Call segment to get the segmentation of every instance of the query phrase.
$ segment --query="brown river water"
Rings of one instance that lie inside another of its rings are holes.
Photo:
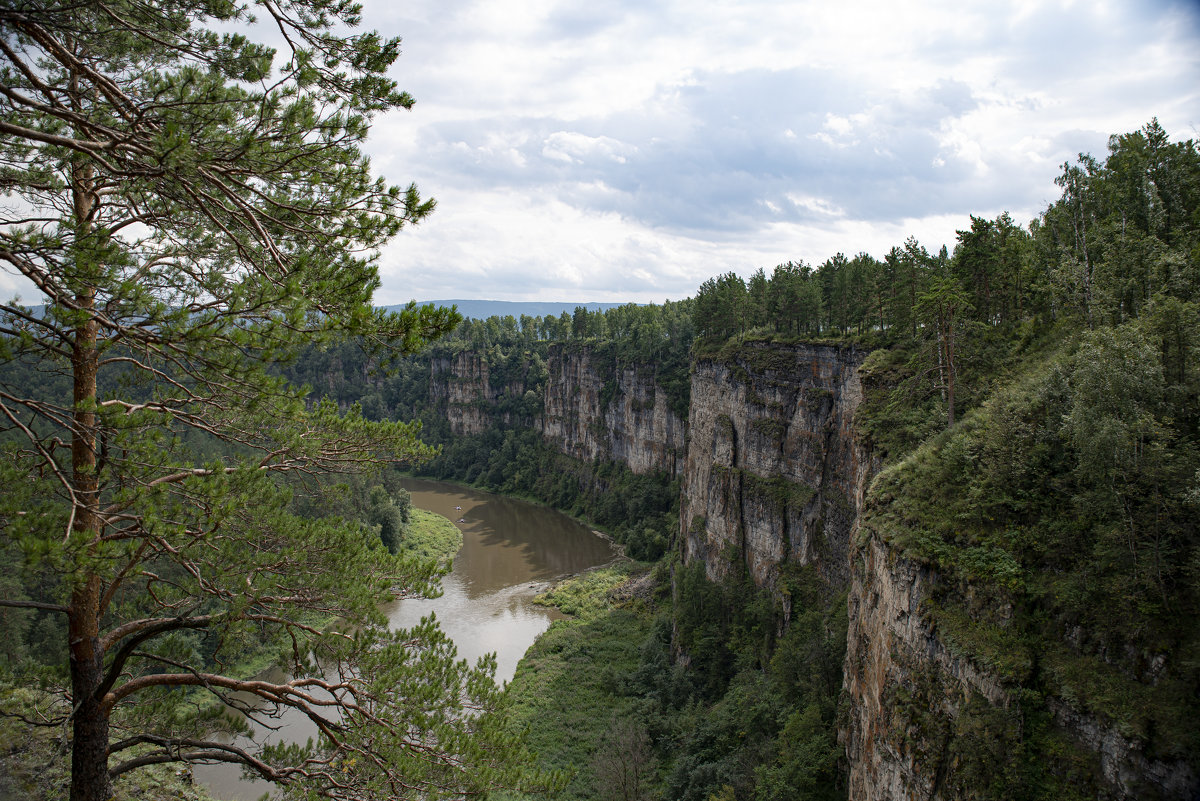
[[[521,501],[437,481],[405,479],[402,485],[411,492],[414,507],[431,511],[455,521],[464,535],[463,545],[443,583],[443,595],[435,599],[409,599],[384,606],[393,627],[409,627],[432,612],[458,648],[459,656],[473,662],[485,653],[497,653],[497,682],[510,681],[525,651],[559,614],[551,608],[534,605],[531,600],[552,581],[605,564],[616,556],[611,544],[590,529],[556,511]],[[272,789],[269,783],[242,779],[240,768],[224,765],[196,766],[195,779],[208,787],[214,796],[232,801],[253,801]],[[284,721],[282,730],[270,733],[269,740],[304,741],[315,734],[305,720]]]

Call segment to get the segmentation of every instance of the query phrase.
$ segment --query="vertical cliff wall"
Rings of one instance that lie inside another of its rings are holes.
[[[972,659],[942,633],[928,611],[945,580],[927,566],[904,557],[867,523],[857,534],[849,596],[849,635],[843,683],[849,699],[847,725],[840,735],[849,762],[849,798],[867,801],[898,801],[998,797],[989,786],[1005,769],[1020,770],[1021,749],[1050,769],[1051,779],[1078,792],[1077,798],[1112,799],[1168,799],[1190,801],[1200,797],[1200,779],[1195,768],[1178,759],[1147,753],[1144,744],[1122,732],[1122,723],[1084,713],[1068,700],[1029,690],[1020,683],[1002,680],[995,670]],[[1044,731],[1034,736],[1027,730],[1036,723],[1042,715]]]
[[[772,586],[784,562],[817,563],[829,584],[843,587],[848,581],[847,551],[851,530],[875,464],[853,436],[854,413],[863,396],[857,369],[866,354],[851,346],[746,343],[714,357],[699,359],[693,369],[687,457],[682,479],[681,538],[684,561],[703,560],[710,578],[724,576],[740,557],[759,586]]]
[[[686,424],[670,407],[665,392],[655,382],[653,365],[617,364],[602,360],[589,348],[555,346],[550,350],[541,429],[544,437],[562,452],[585,461],[615,461],[626,465],[632,472],[641,474],[661,471],[675,478],[681,472],[686,443]]]
[[[492,423],[492,411],[497,399],[489,383],[489,367],[487,361],[478,353],[465,351],[451,356],[441,356],[431,359],[430,399],[435,405],[443,408],[453,434],[460,435],[477,435],[486,430]]]
[[[854,566],[848,599],[850,624],[843,684],[849,695],[848,726],[840,733],[850,767],[849,798],[871,801],[944,798],[948,776],[955,768],[954,756],[948,752],[953,730],[947,726],[974,697],[993,705],[1006,706],[1013,700],[997,679],[947,649],[923,615],[922,608],[936,579],[926,567],[899,557],[876,535],[856,532],[866,540],[854,549]]]
[[[528,354],[518,363],[512,354],[504,360],[503,376],[497,379],[497,368],[486,355],[471,350],[430,359],[430,401],[443,411],[454,435],[478,435],[495,426],[527,425],[536,428],[553,448],[585,462],[612,461],[623,464],[635,473],[664,472],[673,478],[681,474],[687,438],[687,423],[673,411],[663,388],[656,383],[653,365],[622,364],[600,357],[588,346],[551,346],[547,362]]]

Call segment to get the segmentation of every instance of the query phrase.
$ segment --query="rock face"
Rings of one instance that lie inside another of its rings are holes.
[[[615,461],[626,465],[632,472],[641,474],[662,471],[675,478],[681,471],[686,442],[686,423],[671,410],[665,392],[655,382],[652,366],[645,365],[616,365],[599,363],[590,349],[556,346],[550,351],[541,431],[561,452],[585,461]]]
[[[489,384],[489,370],[487,361],[477,353],[465,351],[452,356],[436,358],[431,361],[430,398],[435,404],[444,405],[452,433],[459,435],[480,435],[492,425],[491,408],[497,400]]]
[[[855,414],[864,394],[859,368],[867,354],[851,346],[750,343],[693,364],[689,420],[678,418],[649,366],[618,365],[586,346],[556,346],[531,372],[518,360],[490,370],[487,358],[471,351],[432,359],[429,396],[444,409],[454,434],[478,435],[497,425],[530,425],[558,450],[583,462],[616,461],[638,473],[661,472],[681,479],[680,544],[685,562],[702,561],[710,578],[721,578],[743,563],[758,586],[772,587],[787,563],[816,563],[829,587],[848,588],[849,626],[844,684],[849,703],[840,736],[849,764],[849,798],[859,801],[945,801],[972,797],[969,763],[989,760],[970,749],[991,747],[1016,726],[1021,691],[949,645],[925,612],[942,579],[926,565],[902,557],[862,516],[879,463],[855,434]],[[1200,780],[1194,767],[1153,757],[1111,725],[1079,712],[1062,699],[1044,699],[1054,727],[1086,764],[1097,785],[1087,791],[1097,799],[1200,799]]]
[[[847,553],[851,529],[876,464],[853,436],[854,413],[863,396],[857,370],[866,354],[851,346],[748,343],[732,355],[699,360],[693,369],[687,458],[682,480],[681,537],[684,561],[702,560],[711,579],[721,577],[732,568],[731,555],[743,559],[753,579],[759,586],[772,586],[784,562],[817,563],[830,585],[844,586],[848,580]]]
[[[543,378],[524,369],[509,369],[510,376],[498,386],[487,359],[477,352],[467,351],[431,359],[430,400],[443,409],[454,435],[479,435],[495,425],[528,425],[536,428],[555,449],[585,462],[612,461],[624,464],[635,473],[643,474],[661,471],[674,478],[681,473],[687,438],[687,424],[672,410],[664,390],[655,383],[653,366],[616,364],[597,358],[588,347],[552,347]]]
[[[914,721],[926,713],[952,719],[975,693],[994,705],[1007,705],[1009,696],[997,680],[950,653],[922,617],[921,608],[935,579],[925,567],[897,557],[877,536],[870,536],[864,546],[856,549],[848,602],[850,623],[843,684],[850,698],[848,724],[839,734],[850,764],[849,798],[869,800],[939,798],[940,771],[925,760],[937,744],[928,742]]]
[[[940,578],[926,567],[897,555],[878,533],[866,528],[857,534],[849,596],[849,631],[843,683],[849,699],[847,726],[839,733],[850,765],[848,798],[870,801],[942,800],[964,798],[964,763],[982,758],[970,749],[989,746],[1000,739],[996,730],[972,740],[972,728],[991,717],[1000,729],[1013,727],[1021,688],[1007,686],[991,672],[947,648],[922,612]],[[1138,742],[1121,734],[1115,727],[1076,710],[1063,700],[1049,696],[1044,701],[1054,725],[1092,765],[1093,795],[1103,799],[1166,799],[1190,801],[1200,797],[1200,776],[1187,764],[1148,757]]]

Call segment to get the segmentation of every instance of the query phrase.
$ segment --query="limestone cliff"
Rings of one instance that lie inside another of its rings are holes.
[[[682,469],[687,427],[685,421],[673,411],[663,388],[656,383],[653,365],[620,364],[598,355],[587,346],[552,346],[546,363],[534,354],[500,356],[470,350],[431,358],[429,393],[431,404],[443,410],[453,435],[478,435],[496,426],[529,426],[537,429],[554,448],[584,462],[611,461],[623,464],[636,474],[662,471],[674,479]]]
[[[863,396],[857,369],[866,354],[851,346],[757,343],[750,342],[696,362],[693,369],[687,459],[682,479],[681,538],[684,560],[702,559],[711,578],[728,573],[731,554],[743,559],[753,579],[761,586],[772,586],[783,562],[817,563],[830,585],[844,586],[848,580],[847,551],[851,529],[875,464],[853,436],[854,413]]]
[[[869,377],[860,370],[866,354],[852,346],[748,342],[694,362],[691,379],[690,413],[686,422],[675,414],[651,367],[616,363],[602,351],[580,345],[551,347],[546,360],[500,362],[470,351],[432,360],[429,397],[442,407],[455,434],[480,434],[497,425],[531,425],[556,449],[583,462],[616,461],[639,473],[659,471],[681,479],[680,548],[685,561],[702,561],[710,578],[721,578],[742,563],[759,586],[773,587],[786,563],[816,563],[828,586],[848,589],[849,629],[844,675],[847,704],[840,739],[846,750],[850,797],[856,801],[942,800],[981,797],[980,787],[994,781],[1001,764],[1028,748],[1043,763],[1052,758],[1066,786],[1077,786],[1081,799],[1200,799],[1198,771],[1165,753],[1152,753],[1121,727],[1050,693],[1035,692],[970,654],[929,611],[945,598],[971,599],[981,588],[952,581],[925,562],[911,558],[871,525],[871,512],[889,504],[879,491],[867,491],[880,466],[854,425]],[[1027,740],[1030,720],[1042,727],[1036,743]]]
[[[541,424],[542,435],[563,453],[585,461],[616,461],[638,474],[661,471],[675,478],[681,470],[686,442],[686,423],[673,412],[663,389],[655,382],[653,366],[616,364],[599,359],[591,349],[556,346],[550,350]]]
[[[1019,741],[1021,722],[1030,719],[1020,705],[1032,703],[1048,712],[1051,729],[1041,736],[1058,744],[1040,747],[1053,755],[1064,781],[1074,784],[1083,797],[1107,799],[1170,799],[1184,801],[1200,798],[1200,775],[1184,762],[1147,755],[1141,742],[1120,732],[1119,725],[1079,711],[1063,699],[1048,696],[1037,702],[1018,684],[1003,682],[996,673],[948,645],[927,612],[940,578],[934,570],[898,554],[879,533],[867,526],[857,534],[849,596],[849,629],[844,681],[849,703],[847,725],[840,734],[849,763],[849,798],[867,801],[937,800],[976,797],[983,778],[998,771]]]
[[[496,400],[489,383],[489,367],[487,361],[479,354],[468,350],[451,356],[441,356],[431,360],[430,399],[435,405],[444,408],[452,433],[459,435],[477,435],[483,433],[492,423],[491,408]]]

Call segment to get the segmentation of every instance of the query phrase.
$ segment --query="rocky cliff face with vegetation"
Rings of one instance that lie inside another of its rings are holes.
[[[671,409],[665,392],[655,381],[653,365],[623,365],[598,359],[590,348],[567,348],[559,346],[551,349],[548,362],[549,375],[545,388],[541,432],[563,453],[588,462],[613,461],[624,464],[634,473],[643,474],[661,471],[673,478],[681,472],[686,444],[686,423]]]
[[[552,346],[544,363],[539,356],[526,355],[517,366],[470,349],[430,359],[429,395],[431,404],[443,413],[454,436],[475,436],[501,425],[525,424],[539,431],[552,448],[586,463],[617,462],[636,474],[664,473],[673,479],[681,473],[686,445],[687,423],[671,407],[666,391],[657,383],[653,364],[620,364],[586,346],[565,347],[560,345]],[[496,361],[506,376],[497,381]]]
[[[479,435],[492,424],[491,414],[495,401],[489,381],[489,367],[487,361],[477,353],[466,351],[457,354],[432,359],[430,363],[430,401],[444,410],[451,432],[457,435]]]
[[[988,777],[998,772],[1014,774],[1012,787],[1064,789],[1066,798],[1191,800],[1200,792],[1200,780],[1194,768],[1150,741],[1138,722],[1106,714],[1075,693],[1048,694],[1028,676],[1016,677],[1000,659],[988,659],[972,638],[974,621],[961,619],[955,596],[981,594],[981,587],[949,587],[934,567],[906,556],[867,521],[858,534],[849,593],[849,624],[845,676],[849,715],[840,734],[849,766],[849,798],[870,800],[1036,797],[1005,795],[1002,786],[989,786]],[[1062,654],[1046,654],[1047,672],[1063,670]],[[1110,678],[1100,673],[1087,679],[1100,683]],[[1011,642],[1018,660],[1022,646]]]
[[[843,587],[847,581],[847,552],[851,529],[874,465],[870,456],[857,442],[853,433],[854,415],[863,395],[857,369],[865,354],[851,346],[747,342],[697,360],[692,377],[689,448],[684,472],[680,519],[684,561],[703,560],[710,578],[724,577],[741,558],[758,586],[773,586],[780,566],[786,562],[817,563],[829,584]]]
[[[1200,146],[1170,141],[1154,121],[1141,131],[1112,138],[1105,162],[1082,156],[1056,179],[1064,194],[1025,229],[1008,216],[972,218],[953,248],[930,253],[912,237],[883,258],[834,256],[818,267],[789,262],[745,279],[732,272],[705,282],[689,306],[696,337],[689,386],[678,318],[640,310],[537,324],[538,341],[561,343],[537,409],[544,428],[460,448],[455,467],[501,491],[526,491],[619,532],[649,557],[667,546],[663,531],[678,532],[668,620],[655,628],[659,652],[637,672],[653,711],[647,730],[686,709],[657,744],[664,798],[810,798],[1080,801],[1200,799],[1200,568],[1200,309],[1196,262],[1200,249]],[[658,470],[672,445],[657,394],[615,364],[663,364],[660,352],[675,353],[673,368],[656,376],[680,418],[690,390],[686,457],[680,470],[679,516],[658,474],[631,475],[607,459]],[[798,343],[804,337],[865,346]]]
[[[686,563],[702,562],[710,579],[724,579],[743,567],[758,587],[783,588],[787,564],[816,564],[829,591],[848,590],[849,622],[844,678],[849,704],[839,736],[847,757],[849,798],[873,801],[970,798],[1195,799],[1200,781],[1188,755],[1197,729],[1184,712],[1194,673],[1185,658],[1192,635],[1155,611],[1167,585],[1119,554],[1121,542],[1145,560],[1145,544],[1130,543],[1126,528],[1104,533],[1104,498],[1117,497],[1140,526],[1152,494],[1133,486],[1159,467],[1141,453],[1143,475],[1099,486],[1088,455],[1092,435],[1076,436],[1071,425],[1108,425],[1103,407],[1083,415],[1091,373],[1105,373],[1111,391],[1123,391],[1116,376],[1144,344],[1138,334],[1099,335],[1034,371],[880,474],[870,435],[881,434],[878,404],[888,391],[874,385],[895,361],[882,352],[864,369],[865,353],[851,346],[736,342],[694,363],[687,458],[682,476],[681,549]],[[1142,606],[1106,613],[1098,599],[1119,586],[1132,598],[1144,592]],[[1069,527],[1062,523],[1064,497],[1086,504]],[[864,381],[877,406],[865,411]],[[1048,490],[1041,476],[1066,476]]]
[[[1111,397],[1166,398],[1146,335],[1131,328],[1093,333],[1045,358],[958,423],[880,472],[860,514],[851,554],[848,642],[844,674],[849,714],[841,734],[849,765],[849,798],[878,800],[967,798],[1162,799],[1189,801],[1200,796],[1195,757],[1200,731],[1193,713],[1196,689],[1196,628],[1176,615],[1190,603],[1181,572],[1172,577],[1161,554],[1188,546],[1188,468],[1179,473],[1184,504],[1172,503],[1164,490],[1177,468],[1158,445],[1173,440],[1181,411],[1146,403],[1136,436],[1107,438],[1103,451],[1094,447],[1101,432],[1120,431],[1131,419]],[[1105,468],[1106,460],[1137,470]]]
[[[874,800],[954,797],[945,795],[946,773],[955,770],[954,755],[945,748],[952,738],[944,726],[921,726],[931,720],[953,721],[968,704],[1006,706],[1013,700],[996,677],[949,649],[922,613],[934,578],[927,567],[900,557],[876,536],[870,536],[856,548],[849,598],[850,631],[848,636],[845,681],[849,699],[847,725],[840,734],[849,762],[849,798]]]

